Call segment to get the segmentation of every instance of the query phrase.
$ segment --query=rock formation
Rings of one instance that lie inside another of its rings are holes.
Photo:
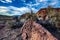
[[[0,30],[0,40],[59,40],[55,37],[48,31],[39,24],[34,21],[30,20],[27,20],[21,28],[15,29],[7,28],[11,25],[6,26]]]
[[[40,25],[33,21],[29,20],[26,22],[25,23],[21,29],[21,34],[22,40],[59,40],[57,39],[48,31]]]

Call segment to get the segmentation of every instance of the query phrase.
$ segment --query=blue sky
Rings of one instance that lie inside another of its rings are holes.
[[[30,12],[30,10],[33,10],[34,13],[38,12],[38,10],[42,9],[40,8],[45,8],[49,6],[49,5],[55,8],[60,8],[60,0],[0,0],[0,15],[6,15],[10,16],[17,15],[21,15],[27,12]]]

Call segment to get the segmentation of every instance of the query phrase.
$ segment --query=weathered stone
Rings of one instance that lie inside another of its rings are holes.
[[[22,28],[12,29],[7,26],[6,26],[2,29],[0,31],[0,40],[59,40],[56,38],[48,31],[39,24],[31,20],[29,20],[25,22]]]
[[[30,20],[26,22],[25,23],[22,28],[21,31],[22,36],[21,34],[21,36],[23,40],[59,40],[56,38],[48,31],[40,25]]]

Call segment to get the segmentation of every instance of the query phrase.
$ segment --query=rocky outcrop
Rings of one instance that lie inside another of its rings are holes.
[[[48,31],[39,24],[31,20],[27,20],[29,21],[26,21],[22,27],[17,29],[13,29],[9,28],[9,25],[5,27],[0,30],[0,40],[59,40],[56,38]]]
[[[21,34],[22,40],[59,40],[57,39],[48,31],[40,25],[30,20],[26,22],[25,23],[22,28],[21,30]]]

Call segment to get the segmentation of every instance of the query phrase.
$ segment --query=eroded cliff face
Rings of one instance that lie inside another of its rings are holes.
[[[25,23],[22,28],[21,30],[21,34],[22,40],[59,40],[57,39],[48,31],[39,24],[36,23],[36,22],[29,20],[26,22]]]
[[[16,29],[12,29],[8,28],[8,26],[5,27],[0,30],[0,40],[59,40],[55,37],[48,31],[39,24],[34,21],[30,20],[27,20],[21,28]]]

